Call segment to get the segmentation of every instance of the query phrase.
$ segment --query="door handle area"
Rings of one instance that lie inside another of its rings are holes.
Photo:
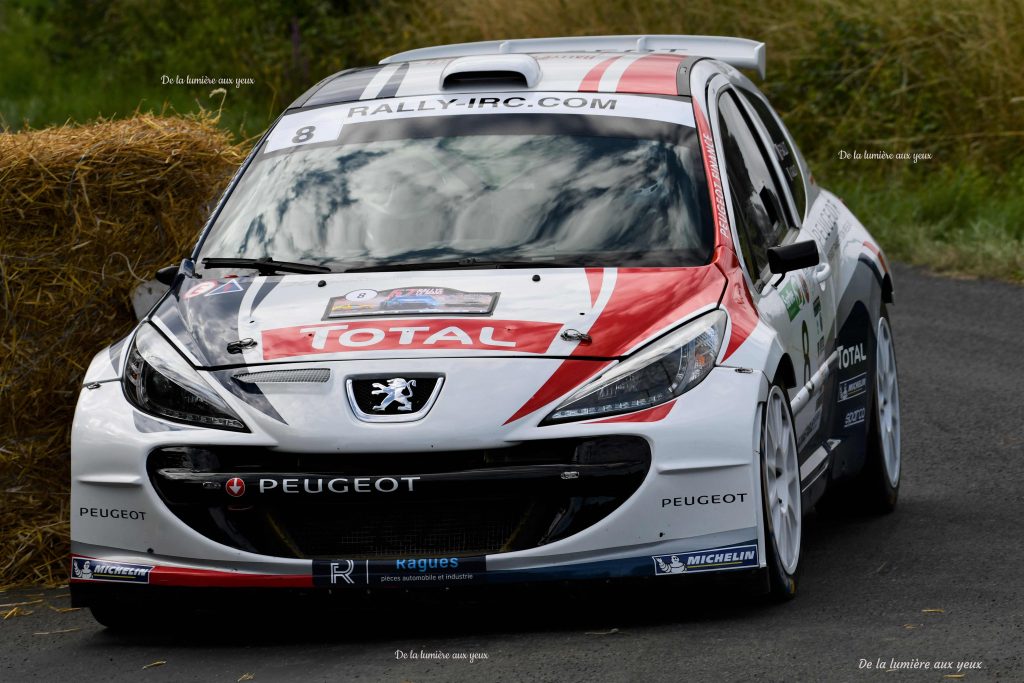
[[[816,283],[820,284],[825,282],[829,277],[831,273],[831,267],[829,263],[825,262],[816,267],[813,273],[813,277]]]

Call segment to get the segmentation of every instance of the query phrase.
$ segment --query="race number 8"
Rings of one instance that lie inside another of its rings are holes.
[[[315,126],[305,126],[300,128],[296,131],[296,135],[292,139],[292,143],[298,144],[306,142],[313,138],[316,128]]]

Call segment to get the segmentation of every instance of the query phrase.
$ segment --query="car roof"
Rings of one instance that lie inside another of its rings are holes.
[[[702,59],[715,58],[732,65],[764,71],[764,44],[744,39],[700,36],[599,36],[495,41],[439,46],[405,52],[383,59],[380,65],[346,70],[328,77],[308,90],[290,106],[289,110],[355,101],[395,97],[435,95],[456,92],[492,92],[525,91],[625,93],[682,97],[690,96],[689,74],[693,64]]]

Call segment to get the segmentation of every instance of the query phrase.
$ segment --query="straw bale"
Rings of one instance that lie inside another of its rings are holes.
[[[133,288],[163,266],[174,263],[189,252],[213,202],[243,158],[243,151],[208,113],[183,117],[139,114],[131,118],[0,134],[0,531],[0,587],[30,583],[55,584],[66,580],[69,522],[69,430],[84,371],[93,354],[129,331],[134,323],[130,296]]]

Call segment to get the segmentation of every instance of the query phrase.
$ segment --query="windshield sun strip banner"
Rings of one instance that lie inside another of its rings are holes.
[[[543,93],[529,92],[409,97],[346,103],[340,105],[300,111],[284,116],[268,137],[263,150],[264,154],[311,145],[334,142],[340,137],[343,127],[359,123],[434,116],[525,114],[567,114],[593,116],[611,116],[662,122],[691,127],[695,126],[692,106],[688,101],[638,95]]]

